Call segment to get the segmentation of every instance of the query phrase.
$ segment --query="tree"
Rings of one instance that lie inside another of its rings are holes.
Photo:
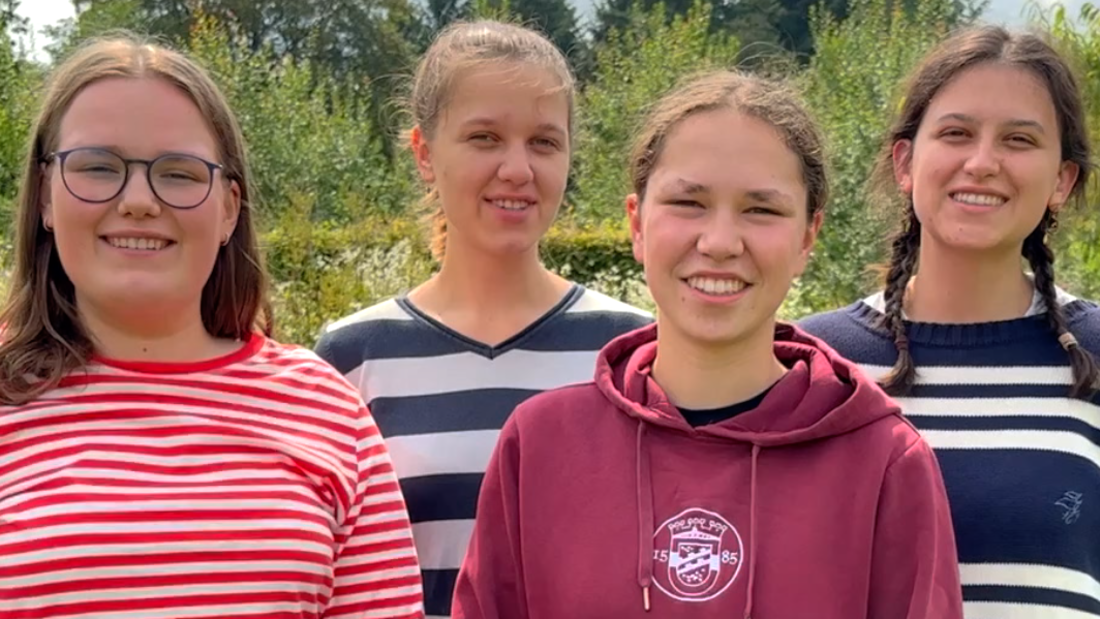
[[[591,83],[586,86],[580,101],[581,123],[576,142],[575,188],[568,197],[569,209],[574,217],[586,219],[621,218],[623,199],[630,189],[627,172],[629,160],[629,140],[642,112],[677,83],[685,75],[710,68],[726,68],[733,65],[738,51],[738,42],[724,34],[709,34],[710,6],[700,0],[684,16],[676,16],[668,23],[663,5],[656,5],[647,12],[636,6],[627,28],[611,30],[607,42],[596,51],[596,70]]]
[[[825,223],[806,272],[789,303],[815,309],[838,307],[850,303],[877,285],[868,278],[868,267],[883,260],[885,248],[882,241],[896,222],[898,211],[872,205],[866,196],[867,182],[886,130],[896,110],[903,78],[933,44],[945,36],[953,11],[952,0],[922,0],[912,12],[892,4],[891,0],[852,0],[847,19],[842,20],[825,10],[816,9],[810,14],[815,52],[806,71],[798,77],[809,105],[825,134],[832,192],[825,216]]]
[[[72,0],[78,11],[77,18],[57,28],[53,34],[60,42],[53,51],[57,57],[88,36],[119,28],[155,35],[177,45],[185,45],[202,16],[210,16],[233,27],[245,44],[244,48],[254,54],[269,48],[273,59],[289,57],[315,64],[327,75],[371,106],[371,116],[379,126],[389,126],[395,121],[390,104],[398,90],[398,77],[407,73],[427,37],[420,9],[410,0],[297,0],[290,2],[279,0]],[[392,143],[387,139],[384,150],[392,155]]]
[[[26,22],[17,16],[18,2],[6,1],[0,7],[0,259],[3,259],[11,242],[10,225],[19,182],[25,163],[24,159],[32,121],[35,99],[41,79],[40,69],[15,49],[12,34],[27,33]]]

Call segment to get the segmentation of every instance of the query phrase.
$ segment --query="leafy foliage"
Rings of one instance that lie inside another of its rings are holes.
[[[569,200],[569,212],[582,220],[621,217],[624,197],[629,190],[627,167],[630,146],[629,139],[646,108],[688,74],[715,68],[729,68],[734,64],[738,49],[737,42],[724,34],[708,34],[710,6],[703,2],[697,2],[689,12],[666,23],[663,5],[658,5],[647,13],[635,8],[630,24],[622,30],[611,30],[607,43],[596,52],[596,70],[592,83],[587,86],[579,103],[581,118],[577,147],[575,174],[576,187]]]
[[[371,0],[357,19],[373,20],[377,41],[350,43],[348,49],[395,53],[393,63],[332,55],[332,33],[353,27],[353,15],[330,15],[352,0],[247,3],[257,15],[226,11],[241,0],[203,1],[206,12],[192,11],[188,0],[79,0],[80,16],[56,29],[58,58],[85,38],[121,27],[156,33],[186,49],[212,72],[241,118],[257,180],[264,247],[273,278],[278,336],[288,341],[311,345],[325,323],[417,284],[434,271],[416,203],[422,189],[399,137],[403,128],[392,98],[431,33],[458,17],[498,15],[541,24],[559,43],[571,27],[566,12],[539,23],[539,3],[522,0]],[[603,6],[622,11],[582,61],[589,63],[579,100],[580,115],[573,174],[562,216],[541,245],[545,263],[572,279],[652,310],[640,266],[634,261],[621,207],[626,194],[629,139],[642,112],[683,76],[709,68],[731,67],[753,55],[761,30],[730,27],[730,5],[758,6],[758,17],[771,25],[776,17],[763,10],[772,0],[732,3],[703,0],[615,2]],[[869,202],[864,188],[882,136],[897,106],[900,80],[927,48],[980,7],[978,0],[852,0],[841,10],[826,2],[807,15],[814,53],[807,62],[766,66],[795,80],[826,133],[833,191],[823,232],[808,270],[789,295],[781,314],[788,319],[846,304],[875,288],[867,267],[883,259],[883,240],[895,220],[894,211]],[[0,227],[9,225],[28,134],[42,84],[42,68],[20,54],[0,27]],[[1079,66],[1093,130],[1100,130],[1100,12],[1088,5],[1075,20],[1060,8],[1037,10],[1034,19]],[[1060,283],[1076,294],[1100,297],[1100,219],[1090,203],[1064,216],[1058,242]],[[0,23],[5,11],[15,0],[0,0]],[[11,235],[0,236],[0,255]]]

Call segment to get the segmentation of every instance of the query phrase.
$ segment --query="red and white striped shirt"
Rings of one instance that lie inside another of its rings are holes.
[[[197,364],[128,363],[94,358],[85,371],[74,372],[58,388],[23,406],[0,406],[0,618],[68,618],[155,619],[182,618],[421,618],[422,590],[409,519],[382,437],[355,389],[309,350],[279,344],[256,334],[235,354]]]

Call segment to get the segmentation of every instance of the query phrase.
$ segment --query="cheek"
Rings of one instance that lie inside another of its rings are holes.
[[[563,191],[567,183],[569,168],[569,158],[563,155],[561,156],[549,157],[536,163],[536,173],[539,178],[539,182],[545,187],[553,191]]]
[[[110,205],[85,203],[69,195],[63,186],[53,188],[51,207],[51,215],[55,238],[65,250],[74,249],[87,246],[96,240],[96,230],[99,223],[110,209]]]
[[[686,256],[694,246],[698,235],[695,230],[695,226],[688,222],[671,218],[652,217],[643,222],[644,227],[643,248],[647,261],[651,260],[656,264],[661,264],[666,267],[672,267]]]

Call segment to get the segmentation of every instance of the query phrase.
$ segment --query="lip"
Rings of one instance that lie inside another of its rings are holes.
[[[175,239],[165,234],[150,230],[140,230],[133,229],[129,230],[121,230],[104,233],[99,235],[100,239],[105,241],[110,237],[133,238],[146,238],[166,241],[173,244],[176,243]]]
[[[496,194],[486,195],[485,199],[491,202],[498,201],[498,200],[521,201],[528,202],[534,204],[538,204],[538,197],[530,194],[512,193],[494,193]]]
[[[965,186],[952,188],[947,192],[947,196],[953,200],[952,195],[960,193],[969,193],[994,196],[1000,198],[1006,202],[1011,198],[1003,192],[987,187]]]
[[[128,256],[145,257],[154,257],[160,255],[174,247],[177,243],[175,240],[162,233],[152,231],[136,230],[128,230],[124,231],[114,231],[100,235],[99,239],[110,251],[119,252]],[[132,249],[124,247],[118,247],[112,244],[108,239],[111,238],[141,238],[165,241],[165,246],[159,250],[153,251],[146,249]]]
[[[736,274],[725,272],[698,271],[681,278],[681,282],[693,297],[706,304],[719,305],[731,304],[737,302],[753,288],[754,284]],[[735,279],[745,284],[741,290],[726,294],[712,294],[701,291],[691,286],[687,281],[694,277],[698,277],[714,279]]]

